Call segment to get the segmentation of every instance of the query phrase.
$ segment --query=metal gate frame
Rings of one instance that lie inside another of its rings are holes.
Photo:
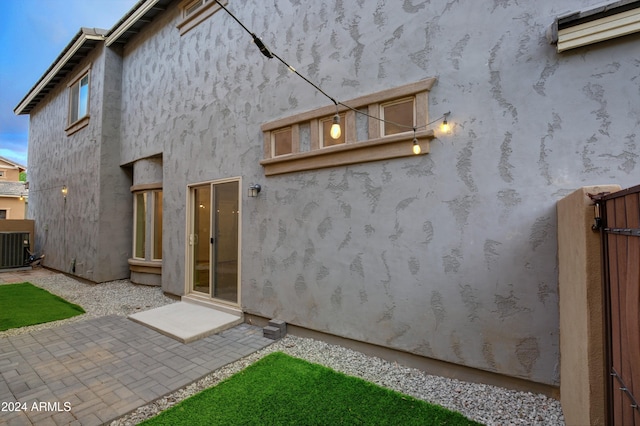
[[[605,314],[606,370],[609,376],[607,381],[607,421],[611,425],[640,426],[640,230],[640,185],[610,194],[604,194],[594,197],[596,204],[596,223],[593,229],[600,229],[603,251],[604,310]]]

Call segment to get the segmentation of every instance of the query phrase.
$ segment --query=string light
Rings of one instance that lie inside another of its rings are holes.
[[[450,129],[447,119],[451,112],[445,113],[437,119],[424,125],[418,126],[410,126],[377,117],[356,109],[336,100],[325,92],[317,85],[301,74],[293,67],[272,51],[252,32],[232,13],[218,0],[214,0],[217,4],[243,28],[250,35],[262,54],[269,59],[275,58],[288,68],[292,72],[296,74],[306,82],[312,86],[336,105],[336,113],[333,118],[330,134],[333,139],[338,139],[341,135],[340,118],[338,112],[338,106],[342,106],[356,113],[385,123],[392,124],[398,127],[414,130],[414,134],[413,153],[420,154],[420,147],[415,136],[415,130],[425,128],[443,119],[441,128],[444,133],[448,133]]]
[[[421,153],[421,148],[417,139],[416,134],[416,127],[413,128],[414,133],[413,144],[413,152],[416,156],[417,155]]]
[[[336,103],[336,113],[333,118],[333,121],[332,125],[330,129],[330,135],[332,139],[336,140],[340,138],[341,134],[340,117],[338,111],[338,107]]]
[[[56,191],[60,190],[63,194],[65,190],[66,192],[66,185],[60,186],[57,185],[55,186],[43,188],[30,188],[25,184],[25,190],[28,190],[28,195],[31,195],[36,193],[45,192]]]
[[[450,114],[450,112],[448,112],[443,115],[443,121],[441,125],[441,131],[444,133],[449,133],[450,129],[447,119]]]

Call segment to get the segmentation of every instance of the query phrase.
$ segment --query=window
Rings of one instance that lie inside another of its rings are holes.
[[[150,189],[140,190],[134,193],[134,220],[133,255],[134,259],[150,261],[158,261],[162,260],[162,253],[163,235],[162,231],[163,215],[163,193],[161,189]],[[150,246],[146,246],[149,241]]]
[[[89,80],[89,75],[85,74],[78,82],[71,86],[70,91],[70,108],[69,125],[84,117],[88,114],[88,102]]]
[[[4,178],[6,177],[5,172],[6,171],[0,170],[0,178]]]
[[[411,131],[415,121],[414,105],[414,101],[413,97],[408,99],[402,99],[381,105],[381,118],[386,121],[381,121],[381,133],[386,136]]]
[[[0,220],[5,219],[7,219],[7,210],[3,209],[0,209]]]
[[[146,254],[146,228],[147,194],[144,192],[134,194],[134,258],[144,259]]]
[[[292,153],[292,131],[291,126],[290,127],[273,132],[272,133],[272,150],[273,156],[277,156],[284,155]]]
[[[206,1],[204,0],[197,0],[187,5],[184,9],[184,17],[188,17],[196,11],[206,3]]]
[[[201,23],[221,9],[217,2],[213,0],[185,0],[180,5],[182,12],[182,21],[177,26],[182,36],[184,34]],[[225,7],[229,0],[221,0],[221,2]]]
[[[69,91],[69,101],[68,124],[67,128],[65,129],[68,136],[74,133],[87,125],[89,120],[89,100],[90,66],[79,72],[77,77],[68,84]]]
[[[435,78],[429,78],[424,80],[345,101],[343,103],[354,109],[338,106],[342,133],[340,138],[336,140],[331,139],[329,132],[336,110],[336,105],[330,105],[314,110],[266,123],[261,126],[264,136],[264,159],[259,163],[265,168],[265,176],[273,175],[403,157],[416,155],[412,151],[414,135],[413,126],[417,127],[415,134],[423,154],[429,153],[429,141],[435,137],[433,130],[426,127],[428,121],[428,93],[435,82]],[[362,111],[368,115],[357,113],[353,110]],[[378,119],[389,121],[384,123]]]
[[[163,215],[162,210],[162,191],[152,191],[153,197],[153,219],[152,224],[153,234],[152,238],[153,256],[153,260],[162,260],[162,219]]]

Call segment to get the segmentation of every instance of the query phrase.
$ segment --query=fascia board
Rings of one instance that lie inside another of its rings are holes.
[[[150,10],[158,3],[158,0],[148,0],[143,4],[123,22],[116,28],[112,29],[106,40],[106,46],[108,47],[117,41],[119,37],[123,34],[134,24],[146,14]]]
[[[557,51],[559,52],[591,44],[634,33],[640,31],[640,8],[638,8],[578,25],[558,30],[558,38]]]

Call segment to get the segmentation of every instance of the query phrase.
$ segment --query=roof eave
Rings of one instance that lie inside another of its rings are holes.
[[[31,112],[26,110],[29,105],[38,95],[55,77],[58,73],[88,40],[101,41],[105,39],[105,30],[81,28],[80,30],[61,54],[35,85],[22,100],[14,110],[15,115],[28,114]]]
[[[106,35],[106,47],[110,46],[114,43],[119,41],[120,37],[125,33],[147,13],[147,12],[155,7],[159,0],[140,0],[129,12],[129,13],[122,18]]]

